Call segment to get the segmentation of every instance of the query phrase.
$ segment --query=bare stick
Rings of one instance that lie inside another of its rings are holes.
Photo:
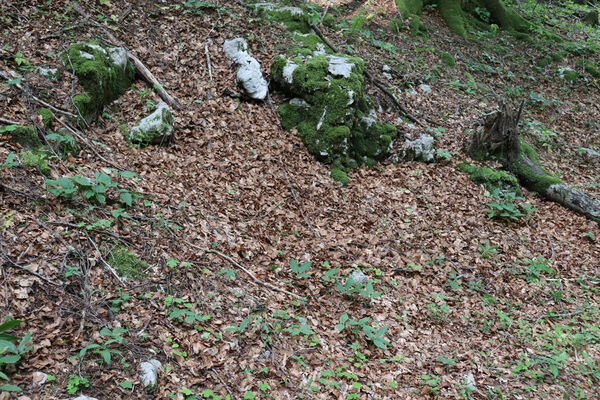
[[[205,51],[207,62],[210,82],[211,81],[213,80],[211,63],[210,61],[210,57],[208,47],[208,42],[205,42]]]
[[[25,267],[18,264],[10,259],[10,258],[5,252],[2,246],[1,245],[1,239],[0,241],[0,250],[2,254],[6,261],[7,262],[3,264],[5,265],[9,265],[13,267],[35,276],[52,285],[57,286],[62,286],[61,284],[57,283],[42,275],[36,272],[30,270]]]
[[[60,118],[55,119],[66,129],[83,142],[96,156],[107,164],[118,170],[122,171],[124,169],[119,166],[108,160],[98,153],[92,144],[88,143],[87,139],[81,134],[76,130],[72,128],[62,121]]]
[[[137,70],[147,83],[153,87],[161,98],[172,106],[177,110],[182,110],[184,107],[164,89],[160,83],[142,62],[126,48],[123,42],[118,39],[102,25],[89,16],[79,5],[74,4],[72,8],[82,16],[93,24],[103,29],[110,40],[116,45],[124,48],[130,61],[134,64]]]
[[[255,283],[275,291],[287,294],[288,295],[299,299],[302,297],[298,295],[281,288],[275,286],[267,282],[265,282],[257,278],[254,274],[239,263],[230,257],[216,250],[204,248],[200,247],[188,242],[185,242],[189,245],[205,253],[209,253],[214,254],[218,256],[227,261],[237,268],[241,270],[249,276]]]
[[[19,122],[14,121],[10,120],[0,117],[0,122],[7,125],[19,125]]]
[[[40,99],[34,95],[17,83],[15,86],[20,90],[32,98],[32,99],[48,108],[54,112],[69,116],[71,118],[76,118],[77,116],[67,111],[62,110],[57,108],[50,104]],[[3,79],[10,80],[9,76],[4,72],[0,70],[0,75]]]

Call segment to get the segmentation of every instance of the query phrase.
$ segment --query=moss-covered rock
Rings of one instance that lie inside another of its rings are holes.
[[[491,192],[498,188],[502,192],[507,193],[509,192],[520,193],[520,188],[517,179],[513,176],[505,172],[486,167],[474,166],[464,162],[457,165],[457,169],[462,172],[468,173],[472,181],[478,184],[483,184],[487,190]]]
[[[8,125],[0,129],[0,134],[10,135],[12,140],[20,145],[25,148],[31,150],[35,150],[39,149],[42,145],[39,138],[35,127],[31,126]]]
[[[446,52],[440,51],[438,54],[443,64],[452,69],[456,67],[456,62],[453,56],[450,54]]]
[[[346,172],[350,168],[365,164],[369,166],[384,158],[388,151],[392,141],[396,138],[396,128],[392,125],[379,123],[372,112],[372,103],[363,93],[363,74],[364,64],[362,59],[335,54],[327,54],[323,51],[315,50],[310,57],[300,54],[292,58],[278,56],[271,65],[271,74],[278,87],[295,98],[279,107],[283,128],[290,130],[296,129],[310,153],[319,160],[332,165],[332,177],[343,183],[347,180]]]
[[[73,96],[73,102],[79,113],[88,123],[93,120],[105,104],[110,103],[121,95],[130,87],[135,75],[135,69],[128,59],[126,51],[122,48],[114,47],[104,47],[95,42],[72,44],[67,51],[60,54],[65,66],[72,66],[75,74],[87,93]]]
[[[577,64],[579,67],[583,67],[585,71],[594,77],[600,77],[600,72],[597,67],[591,60],[587,59],[581,59],[583,60],[578,60]]]
[[[47,68],[39,67],[38,69],[38,73],[42,76],[50,81],[56,82],[60,80],[60,72],[58,69],[54,68]]]
[[[119,276],[139,280],[143,279],[147,276],[146,271],[148,267],[147,263],[137,258],[131,251],[126,248],[119,248],[114,250],[113,250],[107,262],[114,268]]]
[[[160,102],[153,113],[139,121],[128,133],[125,133],[125,140],[133,144],[145,145],[152,144],[161,144],[170,142],[174,130],[175,122],[171,111],[165,102]]]
[[[40,108],[37,112],[37,114],[41,116],[42,120],[43,127],[47,130],[53,129],[53,125],[55,118],[54,114],[47,108]]]
[[[566,80],[566,81],[571,82],[577,80],[579,77],[579,73],[576,71],[569,68],[559,68],[558,73],[559,77]]]
[[[31,167],[36,169],[48,178],[51,174],[51,170],[45,160],[46,154],[42,152],[25,151],[21,153],[21,158],[23,162],[23,165],[27,167]]]
[[[269,20],[277,22],[283,23],[289,31],[294,32],[309,33],[311,30],[308,16],[302,8],[287,6],[266,2],[264,3],[258,3],[247,5],[250,7],[262,12]]]
[[[539,58],[536,62],[535,65],[540,68],[544,68],[551,64],[552,62],[552,58],[547,56]]]

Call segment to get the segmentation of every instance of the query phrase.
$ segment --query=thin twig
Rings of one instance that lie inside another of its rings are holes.
[[[208,42],[205,42],[205,47],[204,45],[206,57],[208,69],[209,77],[210,81],[214,80],[213,79],[212,72],[212,68],[211,64],[209,51],[208,46]]]
[[[9,265],[13,267],[35,276],[52,285],[57,286],[62,286],[61,284],[57,283],[46,277],[36,272],[30,270],[25,267],[18,264],[11,259],[5,252],[1,244],[2,240],[0,240],[0,251],[2,254],[6,261],[3,265]]]
[[[37,102],[43,105],[56,113],[59,113],[70,117],[71,118],[76,118],[76,115],[64,110],[59,109],[52,105],[40,99],[24,88],[20,84],[16,83],[15,86],[20,90]],[[4,72],[0,70],[0,75],[3,79],[10,80],[9,76]]]
[[[232,258],[216,250],[212,249],[203,248],[199,246],[193,244],[189,242],[185,242],[189,245],[205,253],[208,253],[216,255],[227,261],[237,268],[241,270],[251,278],[253,282],[260,285],[275,291],[280,292],[299,299],[303,297],[298,295],[281,288],[275,286],[267,282],[265,282],[257,278],[254,274]]]

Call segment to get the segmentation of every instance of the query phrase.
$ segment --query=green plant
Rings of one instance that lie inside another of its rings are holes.
[[[551,260],[545,259],[539,255],[536,257],[529,258],[524,258],[520,261],[522,265],[526,267],[527,271],[525,279],[528,282],[536,282],[540,280],[540,275],[544,273],[549,275],[553,275],[554,271],[549,264]]]
[[[18,157],[15,153],[11,152],[8,155],[6,160],[1,166],[6,168],[10,168],[14,167],[19,166],[19,161]]]
[[[169,319],[175,319],[181,323],[192,324],[197,321],[201,323],[207,321],[211,319],[210,315],[199,313],[194,310],[194,303],[188,302],[181,298],[177,298],[172,296],[167,296],[164,300],[166,306],[172,308],[168,315]]]
[[[21,359],[22,355],[30,351],[33,347],[31,344],[31,335],[28,331],[24,336],[20,338],[7,332],[11,330],[23,322],[20,320],[8,320],[0,325],[0,379],[9,380],[8,376],[2,371],[3,367],[10,365],[14,365]],[[0,385],[0,391],[5,391],[9,392],[14,391],[21,391],[20,387],[13,385]]]
[[[93,180],[83,176],[77,175],[70,177],[62,177],[55,180],[49,179],[46,180],[47,191],[55,196],[69,200],[73,199],[78,192],[84,198],[96,204],[106,204],[107,192],[111,188],[119,192],[121,200],[128,206],[131,206],[134,200],[141,197],[138,193],[119,187],[118,183],[112,181],[110,176],[103,172],[95,172],[95,177]],[[136,174],[130,171],[122,171],[119,175],[125,178],[131,178],[136,177]]]
[[[112,330],[104,326],[99,333],[101,340],[101,344],[93,343],[88,345],[79,351],[79,358],[83,360],[88,351],[91,349],[93,354],[99,355],[106,364],[110,364],[113,354],[119,354],[122,352],[110,347],[115,344],[121,345],[124,341],[124,339],[120,334],[126,333],[127,329],[119,327]],[[105,337],[108,338],[107,340],[101,339]]]
[[[442,379],[438,376],[432,374],[430,375],[426,374],[422,374],[421,379],[419,383],[422,386],[426,387],[427,389],[430,394],[434,395],[438,393],[440,389],[439,384],[441,380]]]
[[[524,201],[525,199],[513,192],[503,193],[499,189],[495,189],[492,195],[497,201],[486,204],[489,208],[484,211],[488,211],[488,218],[492,219],[509,220],[519,220],[524,217],[529,218],[530,213],[537,210],[527,203],[514,203],[515,200]]]
[[[78,392],[81,388],[88,388],[90,385],[88,379],[74,374],[70,374],[69,377],[67,384],[67,392],[70,394],[74,394]]]
[[[131,279],[143,279],[147,277],[146,271],[148,267],[147,263],[141,260],[137,257],[127,248],[122,247],[113,250],[110,255],[107,261],[115,269],[119,276],[125,277]]]
[[[385,339],[384,336],[387,331],[388,327],[386,326],[377,327],[369,324],[370,317],[365,317],[357,321],[358,320],[351,319],[347,313],[344,313],[340,318],[336,328],[340,333],[349,326],[351,333],[356,334],[362,332],[367,340],[370,341],[379,348],[386,349],[390,342]]]
[[[311,275],[305,273],[312,267],[312,262],[308,262],[298,263],[295,259],[291,259],[289,263],[290,269],[295,273],[298,278],[305,278],[310,276]]]
[[[479,251],[478,256],[485,259],[489,259],[490,258],[494,255],[498,253],[498,245],[491,245],[489,240],[485,240],[487,241],[484,243],[480,243],[479,246]]]

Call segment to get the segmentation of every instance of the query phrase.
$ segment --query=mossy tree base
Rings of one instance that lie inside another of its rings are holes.
[[[504,4],[503,0],[474,0],[467,2],[456,0],[436,0],[427,3],[436,4],[440,14],[448,26],[450,30],[461,37],[465,37],[469,26],[479,26],[483,27],[489,24],[494,24],[504,30],[514,33],[520,38],[524,38],[528,37],[527,33],[531,31],[532,25],[520,15]],[[418,14],[422,8],[423,4],[423,0],[396,0],[396,4],[400,13],[405,17]]]
[[[538,193],[543,196],[585,216],[600,222],[600,202],[576,189],[565,184],[558,178],[544,170],[534,149],[520,138],[518,131],[518,123],[521,117],[523,104],[518,108],[510,108],[502,102],[500,109],[486,118],[482,129],[476,132],[467,150],[474,158],[480,159],[494,156],[501,161],[506,169],[513,173],[524,186]]]

